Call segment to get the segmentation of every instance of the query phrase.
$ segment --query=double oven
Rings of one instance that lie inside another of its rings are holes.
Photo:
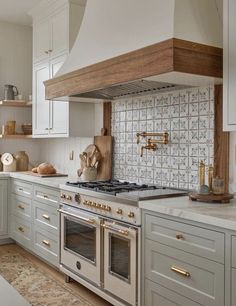
[[[122,305],[137,305],[138,293],[138,248],[140,233],[140,227],[125,222],[117,221],[108,217],[78,208],[63,204],[60,209],[61,238],[60,257],[60,263],[63,271],[67,271],[90,283],[97,288],[121,302]]]

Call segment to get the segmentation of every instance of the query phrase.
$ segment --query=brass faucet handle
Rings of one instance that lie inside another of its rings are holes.
[[[140,142],[140,133],[138,133],[136,134],[137,140],[137,144],[141,143]]]

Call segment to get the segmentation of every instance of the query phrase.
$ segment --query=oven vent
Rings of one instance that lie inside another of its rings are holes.
[[[81,97],[97,99],[102,99],[111,100],[123,98],[127,98],[133,96],[137,96],[157,93],[182,89],[191,87],[193,86],[180,85],[160,82],[148,80],[139,80],[131,82],[115,85],[110,87],[79,94],[73,97]]]

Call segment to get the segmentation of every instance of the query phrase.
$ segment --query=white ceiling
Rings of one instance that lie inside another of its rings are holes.
[[[0,20],[23,25],[31,25],[31,18],[27,13],[29,10],[39,2],[39,0],[0,0]]]

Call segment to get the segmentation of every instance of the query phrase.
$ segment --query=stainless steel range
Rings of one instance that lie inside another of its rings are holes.
[[[83,284],[113,304],[118,306],[125,305],[139,305],[140,301],[139,279],[140,273],[141,219],[141,213],[138,204],[140,201],[165,197],[186,195],[186,191],[176,190],[162,187],[145,185],[140,185],[133,183],[111,180],[109,181],[85,182],[68,182],[61,192],[61,204],[60,213],[61,235],[60,269],[68,276]]]

